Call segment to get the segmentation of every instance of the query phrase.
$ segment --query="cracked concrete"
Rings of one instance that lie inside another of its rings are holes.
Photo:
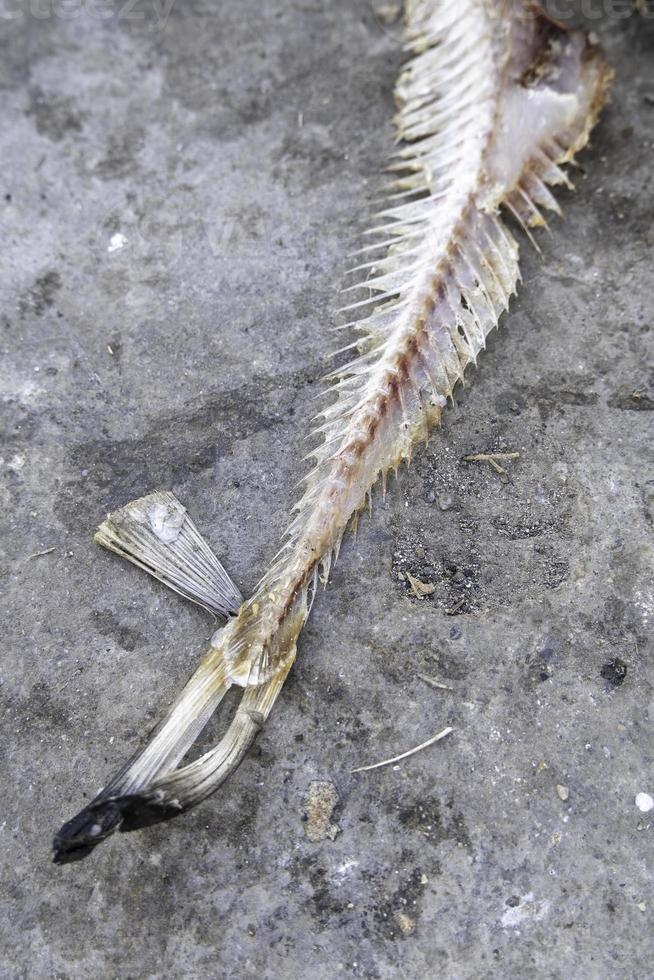
[[[57,868],[48,863],[52,833],[125,760],[191,671],[213,626],[206,616],[92,544],[92,532],[107,511],[160,485],[176,491],[246,594],[275,552],[302,468],[303,440],[333,339],[328,330],[347,251],[364,227],[391,137],[392,87],[400,61],[395,31],[365,0],[176,3],[67,7],[12,4],[0,19],[1,177],[2,508],[3,706],[1,974],[10,978],[277,977],[626,978],[652,975],[652,818],[634,804],[637,793],[652,793],[652,363],[651,359],[654,106],[652,17],[596,15],[601,5],[584,5],[586,23],[600,34],[618,74],[613,97],[576,177],[577,193],[561,197],[567,218],[541,239],[542,259],[523,244],[524,288],[439,432],[345,545],[330,588],[316,601],[291,678],[253,752],[220,793],[180,820],[108,841],[85,863]],[[314,782],[334,786],[340,832],[314,841],[304,831],[305,799]],[[411,747],[448,724],[454,734],[399,766],[353,775],[349,770]],[[489,467],[461,461],[479,451],[516,451],[506,484]],[[407,573],[435,587],[416,599]],[[430,688],[420,673],[445,681],[452,691]],[[217,721],[202,736],[203,747],[216,739]]]

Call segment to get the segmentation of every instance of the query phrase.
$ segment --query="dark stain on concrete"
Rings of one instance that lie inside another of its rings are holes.
[[[40,317],[53,306],[56,295],[61,287],[61,278],[59,273],[53,269],[35,278],[33,286],[19,299],[19,312],[22,319],[31,314]]]
[[[150,642],[149,638],[138,630],[124,623],[111,610],[103,609],[93,612],[91,621],[94,629],[103,636],[113,638],[123,650],[132,652]]]
[[[269,430],[281,424],[283,417],[282,408],[288,400],[288,392],[316,381],[317,370],[292,372],[284,377],[262,377],[242,387],[203,398],[183,412],[162,413],[141,437],[122,440],[93,439],[70,448],[70,472],[79,474],[58,493],[54,513],[72,530],[83,526],[92,527],[106,513],[154,489],[167,489],[197,473],[211,468],[219,456],[228,453],[232,444],[257,432]]]
[[[423,881],[423,873],[419,867],[407,873],[403,873],[401,882],[389,897],[383,899],[372,908],[372,919],[377,934],[387,940],[393,941],[401,939],[409,939],[414,933],[422,911],[421,904],[426,882]]]
[[[409,804],[403,803],[400,807],[398,817],[400,824],[404,827],[421,834],[425,841],[436,846],[444,841],[451,840],[460,845],[469,848],[471,844],[462,814],[455,812],[452,800],[444,807],[438,798],[432,796],[419,799]]]
[[[138,168],[138,155],[144,144],[144,131],[138,127],[134,127],[118,134],[110,134],[102,158],[92,166],[91,171],[93,175],[105,180],[118,180],[136,172]]]
[[[626,679],[627,675],[627,664],[621,659],[616,657],[603,665],[600,671],[601,676],[606,680],[611,687],[620,687]]]
[[[40,87],[36,86],[29,90],[29,106],[25,114],[33,119],[38,133],[56,142],[61,140],[68,135],[81,132],[83,120],[83,116],[73,99],[44,92]]]

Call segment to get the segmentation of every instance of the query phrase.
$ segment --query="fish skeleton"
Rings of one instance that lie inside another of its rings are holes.
[[[356,332],[354,359],[328,376],[334,396],[319,415],[320,443],[281,549],[252,594],[245,602],[174,495],[159,492],[128,505],[104,522],[95,538],[190,598],[228,619],[213,637],[208,651],[158,729],[89,805],[61,828],[54,840],[54,861],[78,860],[115,829],[131,830],[185,811],[210,795],[241,762],[270,712],[295,659],[298,637],[308,615],[320,581],[327,581],[344,534],[370,500],[372,487],[410,457],[437,423],[468,363],[475,362],[519,282],[518,245],[510,224],[528,235],[546,223],[543,211],[561,212],[550,187],[571,186],[565,168],[585,145],[609,92],[612,74],[595,39],[556,22],[531,0],[408,0],[404,38],[411,55],[396,84],[398,142],[389,170],[388,200],[359,255],[348,327]],[[223,738],[199,759],[179,764],[231,686],[244,689],[239,707]]]

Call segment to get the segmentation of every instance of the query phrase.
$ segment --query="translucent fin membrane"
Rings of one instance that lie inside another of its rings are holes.
[[[100,526],[95,536],[96,542],[133,563],[186,598],[222,618],[236,613],[243,600],[239,591],[187,513],[186,509],[172,492],[158,491],[130,503],[110,515]]]

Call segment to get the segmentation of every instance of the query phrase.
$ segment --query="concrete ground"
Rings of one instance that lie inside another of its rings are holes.
[[[206,615],[93,545],[92,534],[105,512],[158,486],[174,489],[247,594],[275,552],[302,469],[303,441],[333,338],[329,331],[347,251],[363,229],[391,137],[392,87],[400,62],[396,32],[367,0],[136,1],[114,5],[17,0],[0,9],[1,158],[2,529],[2,892],[0,976],[10,978],[512,978],[640,978],[654,975],[652,843],[654,813],[638,809],[636,794],[654,792],[652,732],[652,361],[647,339],[653,313],[654,21],[618,4],[585,2],[579,20],[598,32],[618,73],[613,96],[551,237],[541,236],[543,258],[523,245],[524,288],[438,434],[345,546],[330,587],[317,601],[291,678],[252,754],[217,795],[175,822],[110,839],[85,862],[57,868],[50,863],[51,836],[128,756],[192,669],[213,626]],[[349,770],[408,749],[448,724],[452,736],[397,766],[354,775]],[[506,465],[510,480],[462,456],[490,449],[521,454]],[[412,596],[407,572],[436,588],[422,600]],[[418,675],[440,679],[452,690],[430,688]],[[205,748],[216,739],[215,724],[200,739]]]

